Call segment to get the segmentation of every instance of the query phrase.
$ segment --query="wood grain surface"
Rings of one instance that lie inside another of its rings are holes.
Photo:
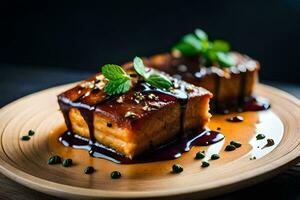
[[[272,112],[279,116],[284,125],[284,135],[279,145],[267,155],[254,161],[249,159],[249,154],[252,146],[246,145],[242,150],[229,154],[223,153],[224,144],[220,149],[222,159],[213,162],[211,167],[200,171],[199,166],[192,158],[197,149],[189,153],[176,161],[185,166],[185,172],[177,176],[169,173],[170,167],[175,161],[125,166],[119,165],[98,159],[88,157],[87,152],[70,149],[55,143],[56,134],[63,130],[63,120],[57,108],[55,95],[70,86],[58,87],[40,92],[21,99],[1,109],[0,114],[0,124],[2,147],[0,152],[1,162],[1,171],[7,176],[31,188],[54,195],[67,198],[100,197],[112,198],[117,197],[170,197],[175,198],[188,197],[193,198],[206,197],[234,190],[250,184],[256,183],[273,175],[296,161],[299,156],[300,149],[299,122],[299,101],[285,93],[273,88],[260,85],[257,89],[258,93],[270,99],[273,105]],[[57,166],[53,167],[46,164],[47,158],[54,153],[58,153],[64,157],[72,157],[75,161],[75,166],[69,169],[65,169]],[[91,176],[83,175],[82,170],[88,164],[102,167]],[[118,181],[109,179],[109,173],[113,168],[124,172],[124,177]],[[29,142],[20,142],[19,138],[30,129],[36,129],[36,134]],[[255,125],[257,119],[255,114],[242,113],[246,119],[251,119]],[[229,133],[233,129],[224,130],[228,141],[238,136]],[[243,141],[249,141],[255,132],[250,128]],[[226,121],[222,118],[211,122],[212,129],[217,127],[219,121]]]

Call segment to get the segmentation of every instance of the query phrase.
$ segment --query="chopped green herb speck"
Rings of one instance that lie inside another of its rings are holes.
[[[200,151],[196,153],[195,158],[196,159],[203,159],[205,156],[205,152],[204,151]]]
[[[221,157],[217,154],[212,154],[211,156],[211,160],[216,160],[220,158]]]
[[[266,136],[263,134],[258,134],[256,137],[257,140],[261,140],[265,138]]]
[[[21,140],[26,141],[30,140],[30,137],[26,135],[25,135],[21,137]]]
[[[236,149],[236,147],[235,146],[230,144],[231,145],[227,145],[225,149],[225,151],[232,151]]]
[[[29,130],[28,133],[29,136],[32,136],[36,133],[32,130]]]
[[[51,156],[48,160],[48,164],[51,165],[57,164],[61,163],[61,157],[57,155],[53,155],[55,156]]]
[[[205,161],[203,161],[201,167],[204,168],[209,166],[210,165],[209,162]]]
[[[89,166],[85,168],[84,171],[85,174],[92,174],[94,172],[94,168],[91,166]]]
[[[115,171],[111,172],[111,178],[113,179],[117,179],[121,177],[121,173],[118,171]]]
[[[62,164],[64,168],[65,167],[71,167],[73,163],[72,160],[73,159],[65,159]]]
[[[175,173],[181,173],[183,171],[183,167],[182,166],[178,164],[174,164],[172,167],[172,172]]]
[[[242,146],[241,143],[240,143],[236,141],[231,141],[230,144],[231,145],[236,146],[234,147],[238,148]]]

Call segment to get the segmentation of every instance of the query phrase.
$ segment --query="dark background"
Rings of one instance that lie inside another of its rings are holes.
[[[102,64],[113,63],[121,64],[132,59],[135,55],[144,56],[167,51],[183,34],[193,31],[196,27],[200,27],[209,33],[210,38],[224,38],[231,42],[233,49],[248,54],[262,63],[261,79],[293,82],[300,83],[299,77],[300,67],[299,63],[300,55],[300,0],[248,1],[181,1],[177,0],[169,1],[111,1],[24,1],[6,1],[1,3],[0,22],[0,64],[12,64],[20,68],[28,67],[41,68],[64,68],[86,70],[90,72],[96,72]]]
[[[156,1],[114,1],[110,0],[102,1],[43,1],[24,1],[2,0],[0,4],[0,107],[25,95],[60,84],[81,80],[98,71],[100,66],[107,63],[113,63],[122,64],[137,55],[142,56],[168,51],[174,43],[184,34],[190,32],[199,27],[208,32],[211,38],[224,38],[231,42],[233,49],[247,54],[261,62],[262,66],[260,75],[263,82],[284,90],[300,98],[300,54],[300,0],[248,1],[231,1],[227,0],[219,1],[194,1],[190,0]],[[300,199],[300,163],[271,179],[236,192],[221,196],[215,199],[253,199],[259,197],[263,199]],[[0,199],[57,199],[30,190],[0,175]]]

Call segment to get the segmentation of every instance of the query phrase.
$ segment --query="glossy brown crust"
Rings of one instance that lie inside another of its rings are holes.
[[[209,113],[209,101],[213,94],[204,89],[173,78],[169,77],[174,86],[168,91],[160,90],[153,88],[141,80],[129,69],[127,70],[133,78],[132,83],[132,89],[124,94],[115,96],[109,96],[105,94],[104,89],[107,82],[103,75],[99,74],[92,77],[72,88],[58,95],[58,101],[68,129],[74,133],[89,139],[93,142],[98,142],[108,147],[113,149],[131,159],[135,156],[146,151],[154,145],[158,146],[180,133],[185,134],[185,131],[197,129],[203,129],[208,122],[211,116]],[[160,72],[152,69],[155,74]],[[180,94],[184,96],[183,101],[181,99]]]
[[[103,89],[107,81],[102,74],[98,74],[84,81],[72,88],[58,95],[58,99],[63,102],[81,104],[82,107],[96,107],[92,110],[102,115],[121,125],[130,126],[137,124],[138,119],[144,119],[163,108],[170,105],[178,105],[176,97],[157,92],[148,92],[143,95],[143,100],[139,101],[137,95],[140,93],[136,79],[132,81],[133,88],[127,93],[114,97],[107,96]],[[196,87],[183,81],[178,81],[172,77],[168,77],[177,85],[179,91],[179,87],[188,89],[184,89],[188,95],[190,100],[197,97],[206,96],[207,98],[211,98],[213,94],[202,88]],[[128,112],[134,113],[134,115],[125,117]],[[149,98],[152,94],[153,98]]]
[[[246,55],[241,54],[237,52],[230,52],[236,62],[236,65],[228,68],[223,68],[219,67],[217,63],[211,66],[206,66],[202,64],[202,60],[201,56],[194,56],[186,57],[179,54],[171,53],[166,53],[158,54],[148,57],[143,58],[144,63],[148,66],[165,72],[171,75],[179,75],[183,77],[183,80],[195,78],[195,81],[201,78],[206,75],[212,75],[214,74],[223,77],[230,78],[230,76],[234,74],[238,74],[247,71],[252,71],[259,70],[260,66],[259,62],[251,58]],[[131,68],[133,62],[129,62],[122,65],[126,68]],[[185,65],[187,67],[182,67],[181,65]]]
[[[173,76],[193,84],[204,88],[210,91],[214,94],[214,99],[221,104],[227,104],[232,102],[230,101],[238,101],[239,98],[251,96],[253,92],[254,85],[258,80],[258,72],[260,68],[260,63],[245,55],[235,52],[231,52],[237,64],[234,66],[227,68],[220,68],[217,64],[214,66],[204,66],[201,62],[201,57],[197,56],[189,57],[167,53],[154,55],[144,59],[144,61],[148,67],[154,68],[165,72]],[[130,68],[133,62],[124,63],[125,68]]]

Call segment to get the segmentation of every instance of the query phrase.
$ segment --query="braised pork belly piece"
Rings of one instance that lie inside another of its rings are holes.
[[[220,109],[236,107],[248,100],[252,98],[254,87],[258,80],[258,74],[260,67],[258,62],[245,55],[235,52],[231,52],[230,54],[235,61],[235,65],[230,67],[222,68],[218,66],[206,66],[202,64],[202,57],[198,55],[196,56],[192,56],[174,55],[170,53],[160,54],[143,59],[147,66],[166,72],[176,78],[206,89],[213,93],[214,96],[212,102],[212,109]],[[125,68],[131,68],[133,62],[124,63]]]
[[[255,60],[247,56],[237,52],[232,51],[229,43],[222,39],[215,39],[211,40],[208,36],[206,32],[198,28],[192,32],[185,35],[173,45],[170,53],[164,53],[142,58],[147,66],[159,70],[166,72],[176,78],[204,88],[212,92],[214,96],[211,102],[211,110],[218,113],[227,113],[231,111],[250,111],[263,110],[268,108],[268,102],[257,99],[253,94],[254,86],[258,79],[258,72],[260,68],[260,64]],[[131,68],[134,63],[131,62],[124,64],[125,68]]]
[[[116,95],[110,95],[106,94],[104,89],[107,84],[108,80],[100,73],[80,83],[74,87],[58,95],[58,101],[61,110],[64,116],[65,122],[69,131],[82,137],[89,139],[91,143],[97,142],[108,147],[125,156],[131,159],[155,146],[160,145],[173,138],[181,134],[189,134],[189,130],[202,130],[208,122],[211,116],[209,112],[209,102],[212,95],[210,92],[204,89],[168,76],[173,85],[169,90],[159,89],[152,86],[143,80],[130,68],[125,71],[132,77],[131,82],[132,86],[130,90],[124,93]],[[156,74],[162,72],[154,70]]]

